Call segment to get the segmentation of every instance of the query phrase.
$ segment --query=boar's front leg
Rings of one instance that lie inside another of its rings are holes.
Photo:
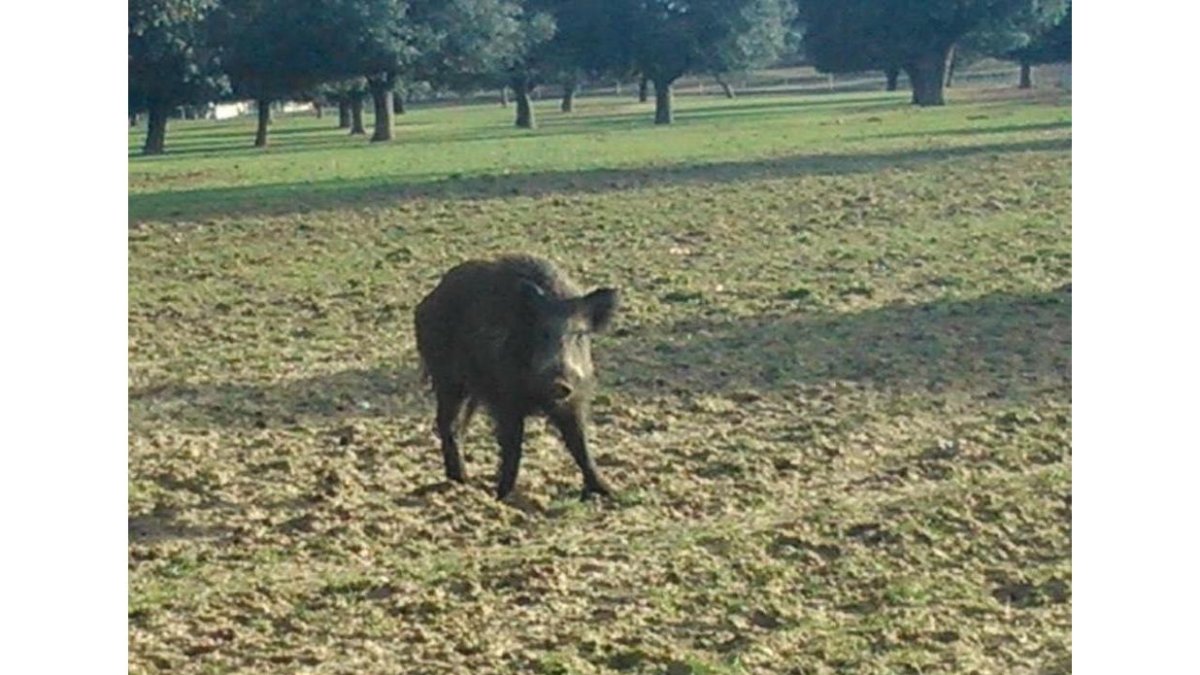
[[[511,411],[498,411],[495,415],[496,425],[496,437],[501,449],[501,462],[497,490],[497,499],[504,499],[514,488],[518,473],[522,452],[522,447],[524,432],[524,415]]]
[[[586,438],[581,417],[578,411],[570,409],[552,412],[549,416],[551,422],[561,433],[564,443],[580,469],[584,480],[582,498],[586,499],[593,494],[598,494],[604,496],[611,496],[611,487],[599,476],[588,451]]]

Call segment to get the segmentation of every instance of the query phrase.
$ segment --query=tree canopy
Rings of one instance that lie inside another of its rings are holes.
[[[671,87],[675,80],[687,73],[733,68],[756,58],[782,50],[792,14],[788,0],[616,0],[610,5],[620,18],[611,24],[620,34],[609,36],[615,48],[624,50],[633,66],[656,86],[656,124],[668,124],[673,120]]]
[[[153,154],[164,152],[166,124],[170,112],[175,106],[205,102],[220,96],[226,89],[227,83],[217,64],[215,50],[208,41],[205,21],[215,7],[215,0],[129,0],[129,17],[128,90],[130,113],[148,111],[150,119],[144,153]]]
[[[1009,56],[1023,63],[1036,64],[1070,62],[1072,53],[1071,22],[1070,5],[1061,20],[1047,30],[1035,36],[1025,45],[1009,52]]]
[[[922,105],[943,105],[946,68],[956,44],[969,35],[987,39],[995,50],[1012,49],[1027,43],[1030,38],[1058,21],[1066,10],[1068,0],[799,0],[801,20],[805,26],[804,47],[817,68],[825,72],[843,72],[877,69],[903,68],[908,74],[913,88],[913,102]]]
[[[231,79],[235,94],[256,100],[259,106],[259,127],[255,145],[265,145],[270,102],[328,81],[364,75],[389,68],[397,51],[403,50],[406,3],[401,0],[326,0],[322,2],[296,2],[292,0],[223,0],[214,16],[212,31],[221,49],[222,66]]]
[[[462,90],[477,85],[490,73],[509,67],[519,59],[540,32],[548,36],[553,27],[533,27],[520,2],[510,0],[341,0],[358,8],[345,30],[358,31],[359,42],[347,49],[352,56],[346,73],[364,76],[374,104],[375,126],[372,141],[383,141],[392,139],[392,94],[397,82],[427,82],[437,87]]]
[[[774,0],[743,4],[727,18],[731,29],[724,32],[721,40],[711,45],[702,55],[702,68],[717,74],[738,72],[771,64],[778,60],[793,42],[791,26],[798,13],[794,0]]]

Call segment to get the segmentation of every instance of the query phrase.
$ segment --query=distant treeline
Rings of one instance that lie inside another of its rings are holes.
[[[364,135],[363,110],[368,103],[374,110],[373,142],[392,139],[393,114],[403,113],[406,97],[416,91],[466,91],[491,88],[513,97],[517,127],[536,128],[530,93],[540,85],[553,83],[562,89],[562,111],[571,112],[577,87],[589,81],[640,81],[639,98],[646,100],[653,85],[656,124],[672,123],[672,84],[685,74],[711,74],[731,97],[730,76],[773,63],[807,61],[823,72],[883,71],[893,89],[901,72],[907,73],[915,105],[940,105],[954,65],[990,55],[1022,63],[1022,86],[1032,86],[1029,65],[1070,60],[1070,0],[129,0],[129,115],[148,115],[145,154],[164,152],[167,121],[175,109],[234,99],[255,101],[259,112],[255,146],[267,146],[271,103],[289,99],[338,108],[338,124]]]

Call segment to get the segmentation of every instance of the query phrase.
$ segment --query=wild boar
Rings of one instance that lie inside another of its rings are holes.
[[[496,494],[501,500],[513,490],[521,461],[525,420],[532,415],[544,415],[557,430],[583,475],[583,499],[595,494],[611,495],[610,487],[598,474],[589,453],[585,425],[595,381],[590,342],[592,334],[607,329],[620,299],[617,288],[600,288],[585,294],[550,261],[526,255],[506,255],[493,260],[470,260],[451,269],[415,309],[415,332],[423,370],[437,398],[436,426],[448,479],[464,483],[466,477],[457,440],[481,403],[493,419],[501,458]]]

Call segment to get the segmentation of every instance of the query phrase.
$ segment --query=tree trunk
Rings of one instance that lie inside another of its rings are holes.
[[[513,78],[512,85],[517,106],[517,112],[515,126],[519,128],[530,129],[534,129],[536,125],[533,109],[530,100],[530,89],[528,81],[523,78]]]
[[[944,86],[947,88],[951,88],[953,83],[953,78],[957,63],[957,55],[956,46],[951,46],[949,54],[947,58],[947,65],[945,73],[945,79]]]
[[[1033,86],[1032,70],[1031,63],[1022,61],[1020,65],[1020,78],[1019,89],[1031,89]]]
[[[371,81],[369,85],[374,105],[374,132],[370,142],[380,142],[389,141],[393,139],[392,130],[393,124],[392,101],[393,95],[391,81]]]
[[[896,91],[898,87],[899,68],[892,67],[885,70],[885,75],[887,80],[886,89],[888,91]]]
[[[351,96],[350,102],[351,118],[351,128],[350,135],[365,135],[365,130],[363,122],[363,95],[356,94]]]
[[[161,154],[165,149],[165,134],[170,109],[166,106],[152,104],[149,109],[149,116],[147,135],[142,154],[150,155]]]
[[[403,94],[397,91],[392,94],[392,109],[394,114],[399,115],[406,113]]]
[[[258,112],[257,119],[258,121],[256,135],[254,143],[254,147],[266,147],[268,143],[268,126],[270,122],[270,99],[258,99],[256,103]]]
[[[345,128],[347,129],[351,127],[351,114],[350,103],[348,99],[344,97],[337,100],[338,110],[338,128]]]
[[[906,68],[912,81],[913,103],[920,106],[940,106],[945,104],[944,91],[946,69],[951,52],[951,46],[946,46],[940,49],[933,49],[920,55]]]
[[[564,84],[563,95],[561,105],[561,111],[565,113],[573,112],[573,104],[577,85],[573,80]]]
[[[714,76],[715,80],[721,87],[727,99],[735,99],[735,93],[732,87],[719,73]]]
[[[647,102],[648,96],[649,81],[646,76],[642,76],[639,82],[638,93],[638,98],[639,102]]]
[[[656,101],[655,104],[655,125],[665,125],[673,123],[672,96],[672,80],[664,79],[654,79]]]
[[[129,113],[129,127],[131,128],[136,127],[138,120],[138,113]]]
[[[313,103],[316,118],[320,120],[323,116],[323,106],[321,102],[315,101]]]
[[[500,105],[503,107],[508,107],[509,103],[508,94],[508,87],[503,85],[500,89]]]

